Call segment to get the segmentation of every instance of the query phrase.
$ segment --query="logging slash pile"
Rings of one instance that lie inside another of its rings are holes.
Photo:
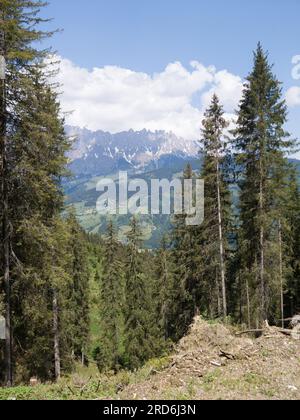
[[[151,377],[143,382],[130,385],[119,394],[119,398],[140,399],[248,399],[300,399],[300,319],[291,319],[291,329],[272,327],[266,321],[263,330],[237,331],[232,328],[219,323],[209,323],[197,316],[191,328],[189,334],[181,340],[170,360],[169,365],[161,372],[153,371]]]

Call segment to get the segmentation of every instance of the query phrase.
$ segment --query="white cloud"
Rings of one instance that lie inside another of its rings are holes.
[[[296,86],[292,87],[287,91],[286,96],[287,105],[290,107],[294,107],[300,105],[300,87]]]
[[[292,63],[294,66],[292,70],[292,78],[296,80],[299,80],[300,78],[300,55],[295,55],[292,59]]]
[[[202,95],[203,106],[206,107],[208,106],[211,100],[212,94],[216,93],[221,100],[226,110],[231,112],[236,109],[241,97],[243,86],[242,82],[240,77],[232,74],[226,70],[216,72],[213,85],[210,90]]]
[[[207,67],[196,61],[192,61],[189,68],[185,68],[180,62],[170,63],[162,72],[151,75],[114,66],[106,66],[102,68],[95,68],[91,71],[77,66],[68,59],[61,59],[60,71],[57,77],[63,91],[61,99],[63,110],[67,112],[73,111],[67,118],[68,124],[84,127],[94,130],[99,129],[109,131],[113,133],[130,129],[139,130],[143,129],[172,131],[176,134],[188,139],[198,138],[204,109],[209,103],[212,94],[216,92],[224,104],[225,110],[231,118],[241,96],[242,86],[241,78],[224,70],[218,72],[214,66]],[[195,98],[199,98],[199,106],[195,105]]]

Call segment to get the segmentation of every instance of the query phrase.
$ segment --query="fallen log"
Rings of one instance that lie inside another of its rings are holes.
[[[237,336],[239,336],[252,333],[262,333],[266,330],[262,329],[250,329],[252,330],[248,330],[240,332],[235,334]]]
[[[262,333],[266,331],[265,329],[255,329],[251,330],[248,330],[237,333],[236,332],[236,336],[238,336],[253,333]],[[294,331],[295,333],[295,331],[287,329],[282,329],[276,328],[276,332],[277,331],[280,333],[291,336]]]
[[[290,318],[287,318],[279,320],[277,321],[284,322],[290,322],[290,326],[293,328],[297,327],[300,323],[300,315],[296,315]]]
[[[293,330],[285,329],[278,329],[277,331],[285,335],[291,336],[293,332]]]

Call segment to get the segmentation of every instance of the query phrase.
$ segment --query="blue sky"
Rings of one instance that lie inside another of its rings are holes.
[[[161,74],[170,63],[178,62],[191,73],[190,62],[196,61],[206,67],[213,65],[219,71],[226,69],[230,74],[244,78],[250,70],[252,62],[251,53],[259,40],[269,52],[271,61],[275,64],[274,70],[283,84],[285,92],[293,86],[295,94],[300,93],[294,89],[300,87],[300,81],[292,78],[292,57],[300,55],[300,0],[210,0],[85,0],[51,0],[45,13],[55,19],[51,26],[63,28],[64,32],[56,35],[52,40],[52,44],[60,56],[71,61],[75,67],[92,71],[95,67],[100,69],[106,66],[132,70],[137,74],[146,74],[152,77],[156,73]],[[289,127],[294,135],[300,135],[300,103],[290,108],[290,120]],[[200,91],[191,93],[193,103],[204,93]],[[67,105],[74,105],[72,101]]]

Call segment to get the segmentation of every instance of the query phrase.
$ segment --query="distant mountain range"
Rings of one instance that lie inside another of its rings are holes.
[[[152,132],[144,130],[138,132],[131,130],[116,134],[100,131],[94,132],[86,129],[82,129],[75,127],[67,127],[67,134],[74,139],[74,144],[73,149],[70,154],[71,163],[70,168],[75,176],[98,176],[110,174],[120,170],[131,170],[143,172],[160,168],[176,166],[180,163],[184,166],[186,162],[197,157],[199,148],[197,141],[187,141],[174,135],[173,133],[167,133],[163,131]]]
[[[79,221],[86,231],[93,233],[103,233],[107,226],[107,218],[98,214],[96,210],[96,204],[99,194],[96,190],[96,186],[99,179],[108,176],[116,180],[119,170],[127,170],[130,178],[137,176],[144,179],[148,182],[154,178],[160,179],[165,178],[170,180],[182,172],[187,163],[191,164],[194,170],[199,170],[201,165],[201,159],[198,154],[199,146],[197,141],[187,141],[172,134],[161,131],[152,132],[145,130],[136,132],[132,130],[116,134],[99,131],[94,132],[87,129],[82,129],[75,127],[66,127],[67,134],[74,139],[74,146],[69,155],[70,161],[70,169],[74,176],[64,182],[64,187],[67,205],[71,205],[75,208]],[[163,235],[170,230],[170,216],[143,216],[141,222],[146,247],[153,248],[158,246]],[[118,227],[119,239],[124,242],[128,228],[130,216],[115,216],[115,222]],[[298,166],[300,175],[300,161],[293,160]]]

